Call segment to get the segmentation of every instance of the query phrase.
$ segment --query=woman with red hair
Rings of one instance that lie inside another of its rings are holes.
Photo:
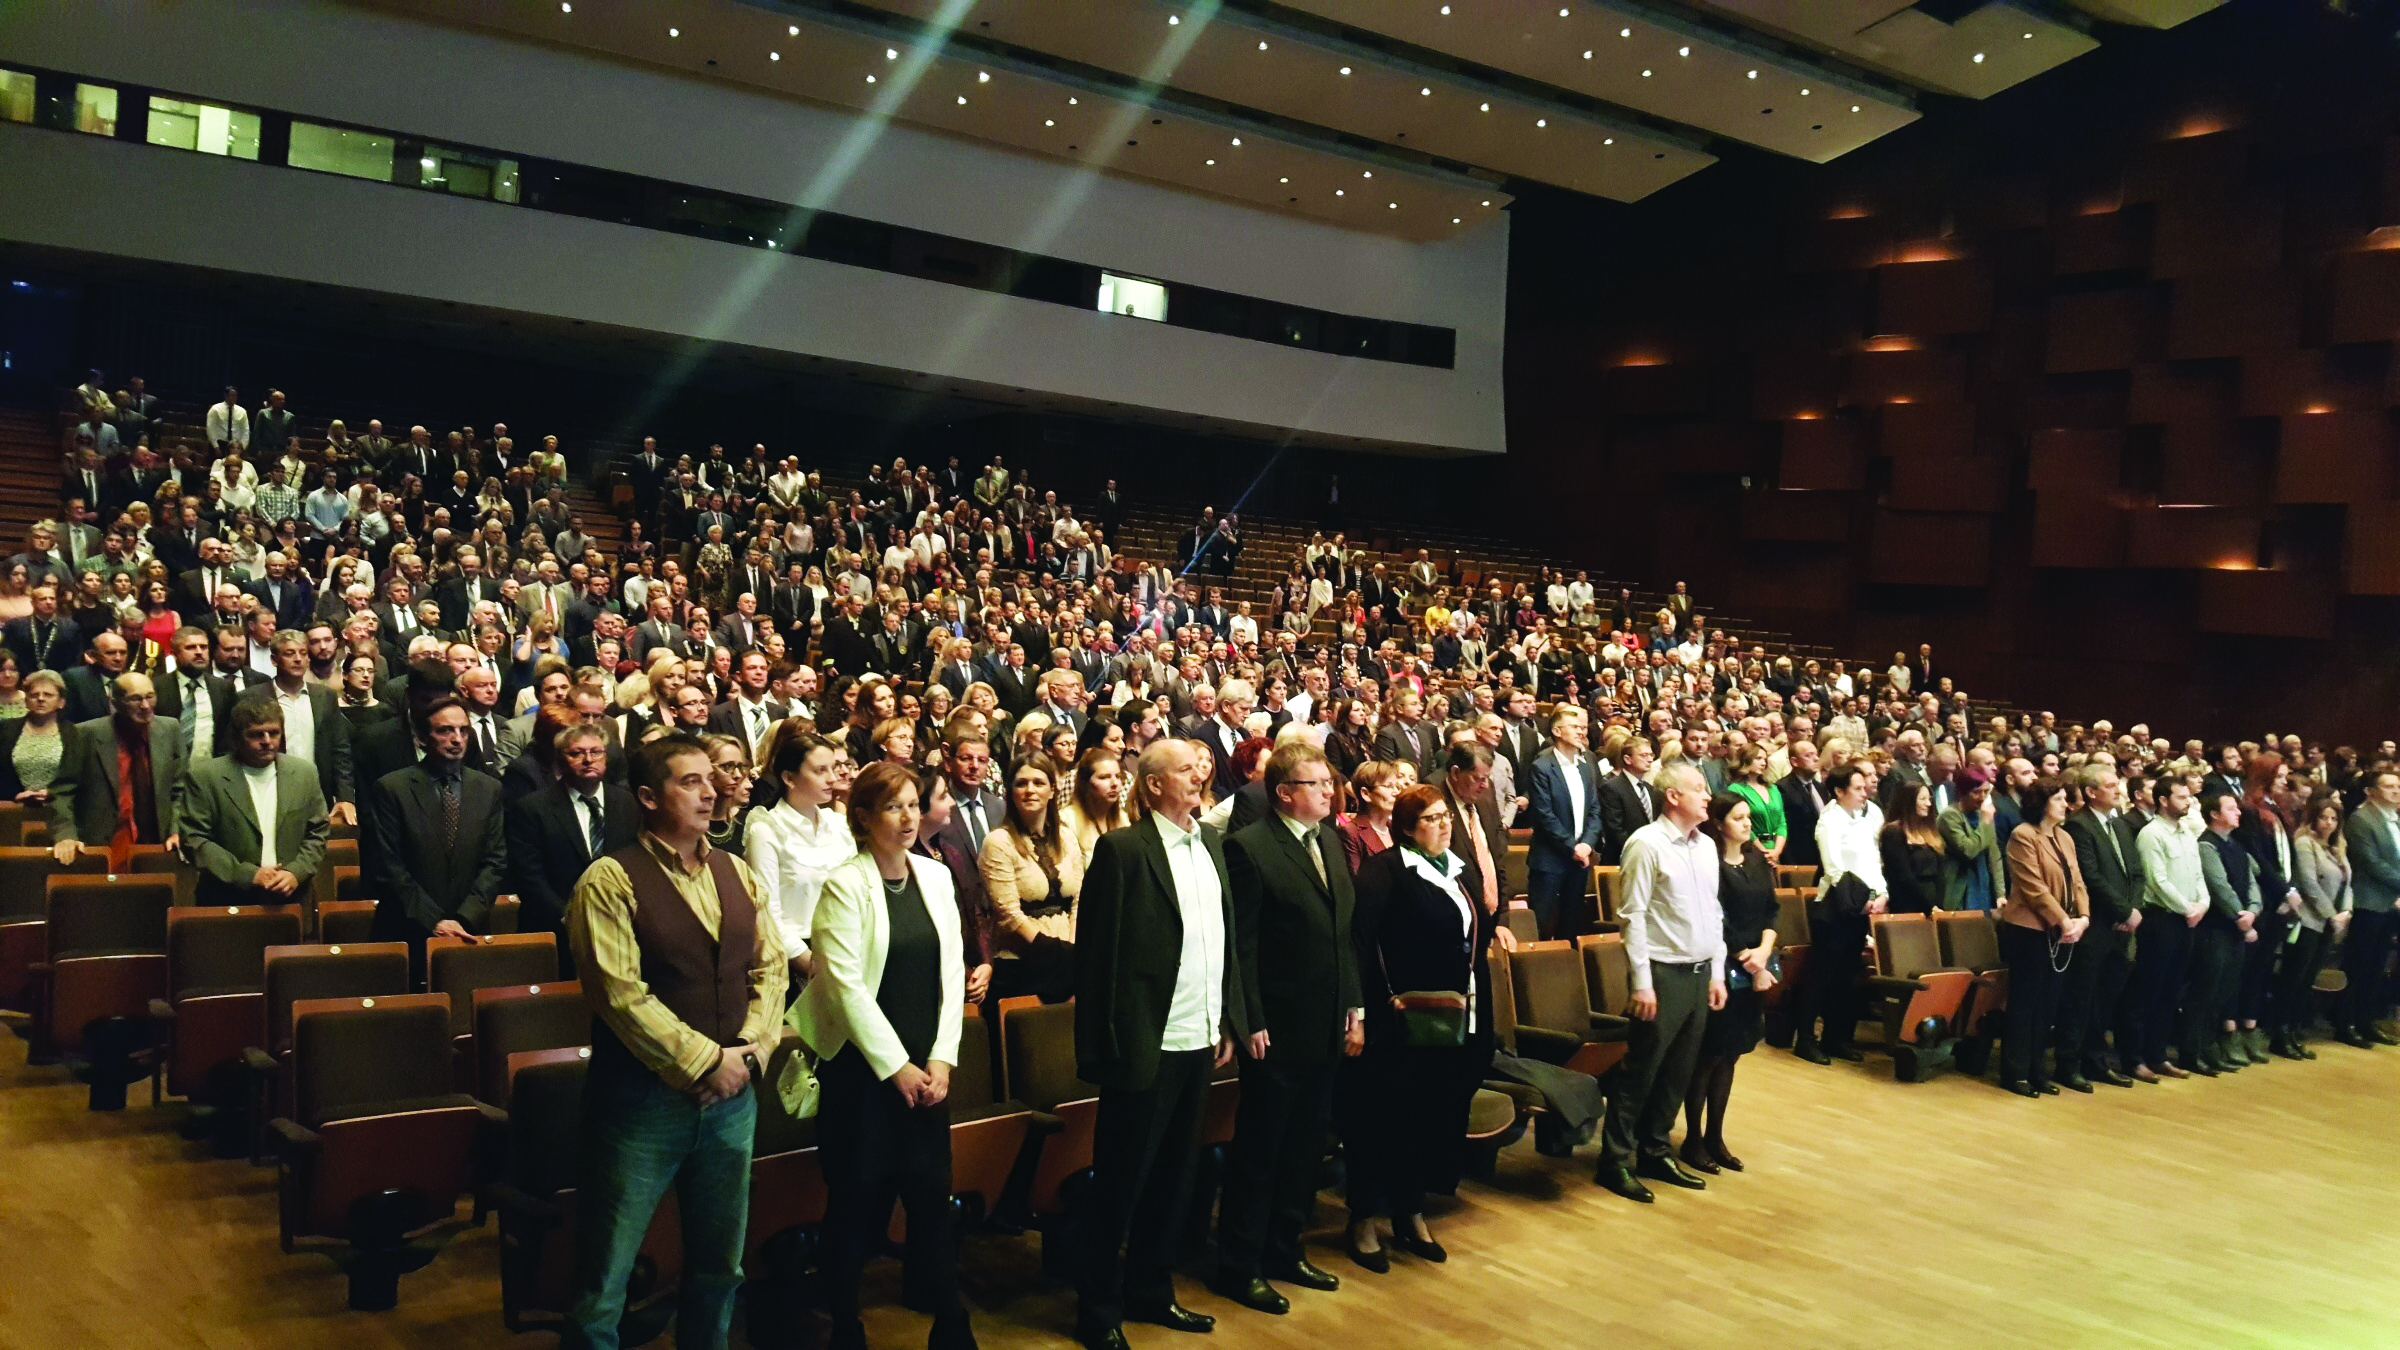
[[[2253,859],[2262,905],[2255,927],[2257,937],[2243,952],[2236,1011],[2240,1028],[2230,1039],[2229,1056],[2255,1064],[2268,1063],[2271,1042],[2280,1042],[2304,1028],[2310,1011],[2304,997],[2288,1008],[2274,998],[2276,961],[2285,954],[2288,932],[2306,901],[2296,879],[2294,813],[2289,769],[2280,753],[2270,750],[2253,755],[2245,765],[2241,824],[2234,833]]]

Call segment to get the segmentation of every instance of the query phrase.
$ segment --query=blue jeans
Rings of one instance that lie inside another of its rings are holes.
[[[656,1209],[670,1185],[677,1192],[684,1263],[676,1309],[676,1341],[681,1350],[713,1350],[726,1345],[745,1243],[756,1100],[752,1091],[703,1110],[690,1094],[677,1092],[638,1065],[619,1065],[596,1054],[586,1080],[577,1207],[574,1293],[561,1345],[617,1350],[630,1273]]]

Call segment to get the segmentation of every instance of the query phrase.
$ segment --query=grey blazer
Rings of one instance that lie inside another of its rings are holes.
[[[2302,894],[2303,902],[2297,917],[2302,925],[2313,930],[2322,930],[2333,915],[2349,910],[2353,905],[2352,872],[2349,862],[2311,834],[2303,832],[2294,843],[2294,883]]]
[[[274,823],[277,865],[298,879],[301,891],[290,897],[270,899],[251,884],[261,861],[263,830],[240,766],[231,759],[206,759],[194,767],[186,782],[182,813],[184,841],[199,872],[195,897],[200,904],[293,903],[303,898],[324,861],[329,833],[328,809],[321,792],[316,766],[284,756],[276,762],[277,817]]]
[[[112,716],[73,725],[49,803],[53,840],[76,840],[97,848],[106,846],[116,833],[119,770]],[[153,717],[149,734],[154,794],[162,841],[180,833],[180,806],[186,771],[178,722]]]
[[[2382,807],[2369,803],[2352,814],[2345,826],[2348,854],[2353,876],[2355,908],[2376,913],[2390,912],[2400,896],[2400,851],[2396,851],[2387,824],[2387,816]]]

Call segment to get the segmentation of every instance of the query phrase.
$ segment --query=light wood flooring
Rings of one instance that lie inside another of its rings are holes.
[[[2367,1053],[2319,1042],[2320,1061],[2255,1068],[2233,1077],[2026,1101],[1954,1075],[1923,1086],[1892,1083],[1887,1061],[1817,1070],[1767,1049],[1743,1062],[1729,1134],[1751,1169],[1637,1208],[1592,1186],[1590,1148],[1573,1165],[1512,1148],[1492,1185],[1470,1183],[1435,1223],[1452,1259],[1438,1268],[1403,1258],[1381,1279],[1356,1270],[1329,1244],[1315,1258],[1345,1279],[1338,1294],[1293,1290],[1294,1313],[1276,1319],[1239,1310],[1186,1281],[1185,1303],[1222,1319],[1209,1341],[1131,1325],[1135,1347],[1473,1347],[2005,1347],[2400,1347],[2400,1048]],[[405,1277],[395,1313],[352,1314],[330,1261],[277,1250],[271,1170],[208,1160],[138,1088],[125,1114],[96,1117],[58,1070],[26,1068],[20,1040],[0,1038],[0,1347],[330,1348],[546,1346],[549,1336],[513,1337],[501,1325],[493,1230],[465,1234],[424,1271]],[[1033,1241],[981,1238],[968,1244],[966,1272],[984,1346],[1064,1346],[1073,1299],[1036,1275]],[[895,1307],[897,1275],[887,1262],[870,1275],[870,1339],[879,1346],[921,1345],[926,1321]],[[1338,1209],[1320,1208],[1324,1244],[1338,1241]]]

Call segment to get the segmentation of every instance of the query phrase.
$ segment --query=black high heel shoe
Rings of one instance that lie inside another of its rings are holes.
[[[1345,1246],[1350,1260],[1363,1269],[1376,1274],[1387,1274],[1390,1268],[1389,1251],[1380,1246],[1373,1250],[1362,1249],[1357,1241],[1362,1224],[1369,1224],[1372,1220],[1351,1221],[1345,1233]]]

